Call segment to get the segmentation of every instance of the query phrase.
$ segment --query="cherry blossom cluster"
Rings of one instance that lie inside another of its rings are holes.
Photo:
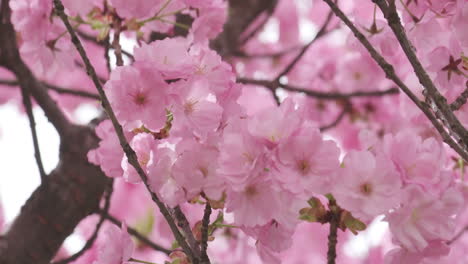
[[[222,30],[227,17],[227,2],[219,0],[139,0],[135,1],[109,0],[108,5],[124,24],[129,38],[136,38],[138,45],[132,52],[134,60],[112,70],[104,88],[117,118],[148,177],[149,188],[171,208],[182,207],[195,233],[204,213],[201,204],[209,202],[218,213],[211,218],[213,230],[208,250],[211,260],[226,263],[318,263],[325,261],[327,229],[318,223],[326,210],[323,205],[332,200],[357,223],[371,227],[381,215],[390,228],[380,245],[372,247],[365,258],[366,263],[456,263],[463,256],[468,237],[452,240],[468,219],[466,212],[465,163],[450,150],[420,110],[403,94],[393,96],[326,99],[288,91],[287,85],[302,87],[318,92],[347,94],[385,89],[393,85],[367,52],[336,18],[332,18],[328,26],[329,33],[309,48],[298,65],[279,80],[283,86],[281,104],[277,105],[269,90],[256,84],[239,84],[237,78],[274,80],[293,59],[294,51],[272,58],[262,55],[292,49],[300,43],[301,21],[322,25],[328,8],[322,1],[314,0],[311,6],[281,0],[272,16],[277,25],[278,37],[273,43],[256,38],[246,43],[242,51],[246,56],[223,58],[210,47],[210,43]],[[408,35],[423,66],[447,100],[452,103],[468,86],[468,2],[464,0],[418,1],[396,1]],[[81,87],[92,92],[92,85],[75,61],[76,54],[63,26],[53,15],[51,0],[11,0],[13,22],[21,40],[21,54],[33,71],[41,80]],[[127,160],[111,122],[105,119],[95,129],[100,140],[99,147],[88,153],[89,162],[100,166],[106,176],[116,179],[110,212],[149,237],[169,248],[173,245],[174,237],[141,184],[142,179]],[[394,67],[397,73],[423,102],[425,93],[384,17],[370,0],[341,4],[343,8],[366,35],[371,43]],[[130,238],[125,223],[121,227],[108,225],[94,247],[74,263],[125,264],[130,258],[189,263],[182,251],[174,250],[170,255],[152,251]],[[113,29],[100,14],[104,3],[94,0],[79,1],[63,0],[69,15],[83,34],[107,34]],[[102,49],[89,43],[86,48],[100,75],[107,77]],[[177,14],[189,15],[194,19],[186,36],[173,36]],[[58,103],[71,111],[84,102],[57,95]],[[339,243],[339,263],[362,263],[344,254],[344,243]],[[80,225],[80,231],[87,237],[97,218],[89,218]],[[142,40],[153,31],[166,33],[168,37],[147,43]],[[456,113],[463,125],[468,126],[468,109],[465,103]],[[329,131],[324,127],[340,115],[343,108],[347,116]],[[353,234],[339,231],[339,241],[351,241]],[[4,222],[0,214],[0,232]],[[314,212],[305,216],[300,212]]]

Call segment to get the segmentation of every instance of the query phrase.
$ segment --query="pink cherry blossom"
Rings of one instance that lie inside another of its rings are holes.
[[[174,79],[187,77],[195,72],[196,68],[192,58],[189,54],[189,47],[190,43],[184,38],[167,38],[163,40],[156,41],[150,44],[143,44],[140,48],[135,48],[134,52],[136,61],[145,62],[150,64],[160,72],[165,79]]]
[[[375,156],[368,151],[350,151],[345,157],[342,164],[343,168],[336,182],[333,193],[339,205],[345,209],[351,212],[353,216],[365,221],[369,221],[378,215],[384,213],[393,208],[399,205],[400,199],[401,180],[396,170],[391,161],[380,155]]]
[[[202,80],[186,81],[180,81],[174,84],[172,91],[175,95],[173,97],[174,104],[171,110],[174,116],[173,129],[182,133],[187,133],[192,134],[203,139],[206,138],[207,134],[216,130],[220,126],[223,109],[214,101],[210,95],[210,91],[207,89],[208,85],[207,80],[201,79]]]
[[[141,133],[132,138],[130,145],[133,148],[137,155],[140,166],[146,171],[148,165],[154,158],[157,152],[157,142],[151,134]],[[133,166],[129,164],[126,156],[122,159],[123,177],[129,182],[136,183],[141,182],[141,178],[136,171]]]
[[[116,225],[111,225],[107,227],[104,232],[104,241],[107,243],[103,243],[99,251],[98,260],[93,264],[125,264],[131,257],[133,253],[134,249],[134,245],[132,240],[130,236],[127,232],[127,228],[125,224],[122,224],[122,228],[120,230]]]
[[[174,178],[181,187],[185,190],[188,200],[203,192],[211,199],[216,200],[221,199],[221,196],[224,189],[224,182],[222,177],[217,174],[217,166],[216,159],[219,153],[216,148],[188,140],[178,144],[177,147],[178,157],[173,167],[173,172]]]
[[[386,218],[390,225],[390,229],[394,237],[394,241],[401,245],[404,248],[411,252],[421,252],[429,246],[431,241],[448,240],[453,237],[455,225],[455,220],[453,216],[458,213],[463,203],[463,199],[461,193],[454,188],[448,188],[439,195],[426,192],[418,186],[413,185],[406,188],[402,201],[408,201],[402,207],[389,214]]]
[[[134,64],[134,65],[120,67],[113,71],[109,81],[105,84],[105,89],[117,117],[122,123],[124,127],[130,130],[135,128],[139,128],[142,125],[151,130],[156,132],[163,128],[166,122],[166,107],[168,107],[167,98],[167,92],[168,86],[159,73],[151,67],[141,64]]]
[[[91,150],[88,154],[88,160],[92,163],[101,167],[106,176],[114,178],[123,176],[123,171],[121,165],[120,166],[124,154],[116,134],[110,120],[105,120],[98,125],[96,129],[96,133],[101,140],[97,149]]]
[[[339,165],[339,149],[333,141],[329,140],[323,140],[318,128],[309,123],[305,123],[297,132],[293,134],[286,140],[281,142],[278,146],[277,150],[278,162],[278,172],[274,171],[275,178],[289,191],[310,197],[315,193],[320,193],[324,194],[331,191],[331,185]]]
[[[239,225],[243,225],[248,227],[252,227],[258,225],[263,225],[275,217],[277,213],[277,209],[280,205],[280,200],[273,187],[272,183],[264,173],[259,172],[258,174],[249,178],[243,186],[236,188],[229,188],[227,192],[228,197],[226,207],[228,212],[233,212],[234,216],[234,224]]]

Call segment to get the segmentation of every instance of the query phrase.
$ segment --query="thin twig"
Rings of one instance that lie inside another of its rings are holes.
[[[124,135],[123,129],[117,120],[115,114],[105,93],[98,77],[82,45],[70,23],[67,16],[64,11],[64,7],[60,0],[54,0],[55,9],[66,27],[71,36],[72,43],[74,44],[80,55],[85,65],[87,73],[91,78],[99,93],[101,98],[101,103],[112,123],[119,139],[120,144],[129,162],[135,169],[142,180],[147,190],[150,194],[152,199],[157,205],[167,222],[177,241],[193,264],[198,264],[199,260],[195,256],[192,250],[176,225],[174,220],[166,206],[151,189],[148,182],[148,178],[145,172],[140,165],[135,151],[132,149]]]
[[[121,19],[115,15],[114,18],[113,29],[114,27],[114,36],[112,44],[113,49],[114,47],[114,52],[116,59],[116,65],[119,66],[123,66],[124,62],[122,56],[122,49],[120,43],[121,23]]]
[[[456,234],[451,240],[447,241],[447,245],[450,245],[456,241],[467,231],[468,231],[468,226],[466,226]]]
[[[149,247],[155,250],[160,251],[168,255],[172,252],[171,250],[167,249],[162,246],[157,244],[150,240],[145,236],[141,234],[135,229],[131,227],[127,226],[127,230],[129,234],[133,236],[143,243],[147,245]],[[106,219],[112,223],[120,227],[122,223],[116,218],[108,213],[109,212],[105,213],[102,209],[98,212],[102,215],[104,215],[105,219]]]
[[[56,92],[60,94],[63,94],[77,96],[82,97],[99,100],[100,99],[99,95],[92,93],[80,90],[71,89],[69,88],[65,88],[55,85],[43,82],[40,83],[47,88]],[[0,85],[13,86],[19,86],[19,82],[15,80],[0,80]]]
[[[113,179],[110,179],[106,189],[104,198],[105,202],[104,207],[101,212],[102,212],[99,219],[98,223],[96,224],[94,232],[86,242],[82,249],[76,253],[66,258],[52,263],[53,264],[66,264],[74,261],[80,257],[88,250],[92,247],[97,238],[99,234],[99,232],[106,218],[105,217],[110,207],[111,195],[112,197],[113,189]]]
[[[335,127],[342,121],[346,114],[350,112],[351,110],[351,103],[349,102],[345,102],[345,104],[342,110],[335,120],[331,123],[327,125],[320,127],[320,131],[323,132],[330,129]]]
[[[250,32],[243,38],[240,41],[239,46],[243,46],[244,45],[251,39],[260,32],[269,20],[273,14],[278,2],[278,0],[273,0],[271,4],[267,10],[266,8],[266,17]]]
[[[93,36],[90,35],[81,31],[76,31],[79,36],[83,39],[89,41],[90,41],[98,45],[103,46],[105,47],[106,43],[105,41],[99,41],[98,42],[97,37]],[[134,61],[134,57],[131,52],[127,51],[122,49],[122,54],[126,56],[132,61]]]
[[[172,213],[177,222],[178,226],[181,228],[184,233],[188,243],[192,249],[194,254],[197,258],[200,258],[200,246],[198,242],[195,238],[189,223],[185,215],[179,206],[176,206],[176,207],[172,209]]]
[[[426,116],[434,126],[442,137],[444,141],[450,146],[466,161],[468,161],[468,153],[458,145],[436,118],[425,103],[420,101],[416,96],[401,80],[396,74],[392,65],[389,64],[375,49],[367,39],[354,25],[335,3],[330,0],[323,0],[328,4],[337,17],[338,17],[348,26],[355,36],[368,51],[371,56],[385,72],[387,78],[393,81],[416,105]]]
[[[109,52],[110,54],[110,45],[111,47],[110,40],[110,36],[108,35],[104,40],[104,45],[103,43],[104,49],[104,56],[106,63],[106,67],[108,71],[109,75],[112,71],[111,62]]]
[[[283,71],[279,73],[275,79],[277,82],[283,76],[287,75],[295,66],[300,60],[313,43],[314,43],[328,32],[327,28],[333,16],[333,12],[331,11],[330,11],[327,16],[326,20],[325,21],[315,36],[308,44],[304,46],[295,58],[285,67]]]
[[[451,103],[450,107],[452,111],[454,111],[458,110],[467,102],[468,96],[468,81],[466,81],[466,87],[465,89],[454,102]]]
[[[35,119],[34,114],[32,109],[32,105],[31,101],[30,94],[27,87],[21,86],[21,91],[23,100],[23,104],[25,108],[29,122],[29,124],[32,136],[34,150],[34,154],[35,158],[39,171],[41,179],[41,183],[45,183],[47,178],[46,179],[46,175],[42,161],[40,150],[39,143],[37,135]]]
[[[207,254],[208,242],[208,229],[210,221],[211,209],[210,203],[208,201],[205,206],[204,215],[203,215],[201,231],[201,264],[210,264],[210,262],[209,258]]]
[[[347,99],[355,97],[378,97],[388,95],[394,95],[399,93],[398,89],[393,87],[385,90],[379,91],[380,90],[372,91],[360,91],[348,93],[330,92],[326,92],[316,91],[308,89],[280,83],[278,86],[288,91],[305,93],[308,96],[313,97],[318,99],[329,100],[336,100]],[[268,88],[272,81],[266,80],[260,80],[244,78],[238,78],[237,81],[246,84],[252,84],[257,85],[264,86]]]

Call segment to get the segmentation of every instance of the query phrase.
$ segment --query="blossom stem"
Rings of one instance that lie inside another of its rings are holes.
[[[145,261],[132,258],[131,258],[127,261],[132,262],[147,264],[157,264],[157,263]]]
[[[330,199],[329,201],[330,217],[329,224],[330,222],[330,229],[328,239],[327,264],[335,264],[336,258],[337,233],[339,221],[339,212],[338,208],[334,199]]]

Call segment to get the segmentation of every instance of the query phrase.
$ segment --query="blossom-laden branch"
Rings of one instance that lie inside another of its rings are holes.
[[[458,142],[465,151],[468,149],[468,138],[467,140],[468,133],[453,112],[445,97],[441,95],[439,91],[432,81],[414,52],[414,48],[406,34],[396,9],[395,0],[391,0],[387,2],[382,0],[373,0],[379,7],[383,13],[389,25],[399,42],[401,47],[406,55],[419,81],[427,92],[428,99],[430,104],[434,104],[436,109],[434,110],[435,114],[443,123],[452,136],[457,139]]]
[[[88,74],[92,80],[101,98],[103,107],[110,119],[113,125],[121,146],[129,162],[135,169],[142,180],[152,199],[157,205],[168,224],[177,241],[184,251],[189,257],[193,264],[197,264],[199,260],[193,252],[194,250],[188,244],[176,225],[174,220],[166,206],[150,188],[147,175],[139,163],[136,153],[130,146],[124,135],[123,129],[117,120],[115,114],[105,93],[98,77],[78,37],[70,23],[66,14],[65,15],[64,7],[60,0],[54,0],[54,4],[55,10],[65,25],[71,37],[72,42],[78,51],[85,65]]]
[[[66,258],[52,263],[53,264],[65,264],[70,263],[76,260],[84,254],[87,250],[91,249],[99,234],[100,229],[105,221],[105,215],[109,211],[111,198],[113,191],[113,179],[110,179],[105,191],[104,200],[104,206],[97,224],[96,224],[94,232],[92,234],[80,251]]]
[[[458,145],[445,129],[443,125],[438,121],[436,117],[431,111],[428,105],[418,99],[414,93],[403,82],[396,74],[394,69],[375,49],[369,41],[356,27],[335,3],[330,0],[322,0],[328,4],[337,17],[339,17],[348,27],[352,31],[354,35],[368,51],[371,56],[385,72],[387,78],[393,81],[410,99],[426,116],[430,121],[442,137],[443,140],[451,147],[466,161],[468,160],[468,152],[463,148]]]

